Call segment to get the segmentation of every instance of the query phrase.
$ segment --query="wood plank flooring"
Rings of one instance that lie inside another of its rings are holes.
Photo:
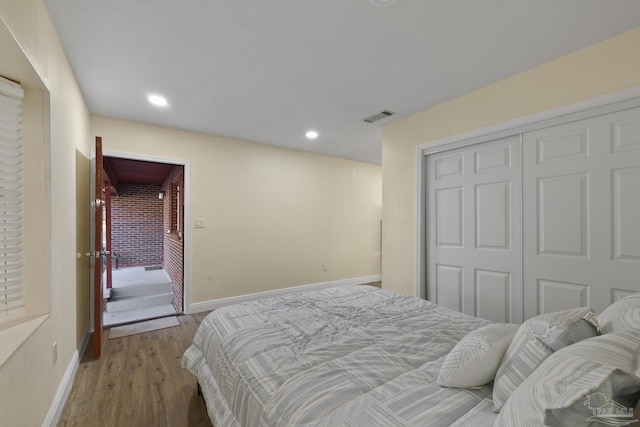
[[[71,392],[61,416],[59,427],[77,426],[84,427],[211,427],[203,398],[196,393],[197,381],[187,370],[181,367],[181,357],[192,341],[197,328],[208,312],[191,315],[177,316],[181,326],[104,341],[102,358],[94,360],[91,352],[92,342],[87,345],[88,353],[82,357]],[[369,285],[381,287],[380,281]]]
[[[201,321],[208,313],[178,316],[180,326],[105,341],[102,358],[94,360],[91,354],[83,356],[69,397],[57,426],[126,427],[198,427],[211,426],[203,398],[196,393],[197,381],[187,370],[181,367],[181,356],[191,343],[196,330]],[[86,347],[92,349],[92,342]]]

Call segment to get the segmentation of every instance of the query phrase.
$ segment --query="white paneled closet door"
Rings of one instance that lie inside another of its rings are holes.
[[[540,314],[580,306],[590,306],[599,313],[611,302],[633,292],[640,291],[640,109],[636,108],[523,134],[523,156],[524,232],[523,259],[525,319]]]
[[[521,145],[520,136],[513,136],[468,147],[436,153],[427,157],[427,260],[427,290],[429,299],[441,305],[472,315],[499,322],[522,322],[521,217]]]

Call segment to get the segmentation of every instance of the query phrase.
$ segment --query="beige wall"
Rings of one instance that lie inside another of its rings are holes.
[[[50,133],[51,170],[44,173],[51,202],[50,233],[42,238],[52,253],[43,260],[50,283],[50,316],[0,368],[0,419],[3,425],[40,425],[47,414],[64,373],[73,357],[88,314],[79,290],[86,282],[86,259],[76,260],[76,252],[84,252],[88,233],[77,219],[84,214],[85,187],[78,184],[77,176],[86,176],[92,134],[104,136],[107,150],[189,159],[192,167],[192,218],[203,217],[208,228],[192,231],[192,302],[296,285],[378,273],[378,225],[380,210],[379,168],[372,165],[177,131],[95,117],[90,132],[88,111],[42,0],[0,0],[0,16],[49,90],[51,117],[44,134]],[[414,293],[415,249],[415,146],[421,143],[640,84],[640,28],[626,34],[399,121],[385,128],[383,147],[384,287],[408,294]],[[58,362],[52,366],[51,345],[58,344]],[[329,272],[321,271],[324,262],[329,263]],[[48,198],[40,202],[46,207]]]
[[[0,368],[0,425],[31,426],[41,425],[50,408],[57,390],[78,346],[79,330],[88,319],[79,319],[76,297],[77,278],[76,265],[87,260],[76,261],[76,241],[88,241],[89,235],[79,236],[76,226],[76,152],[88,159],[89,153],[89,116],[88,111],[42,0],[0,0],[0,17],[50,93],[46,107],[50,108],[50,123],[45,122],[43,130],[30,129],[25,135],[42,133],[50,136],[50,149],[46,147],[45,158],[51,158],[50,171],[46,161],[42,166],[40,187],[47,191],[44,197],[27,194],[25,204],[28,215],[36,211],[51,211],[37,245],[45,248],[46,256],[36,262],[40,265],[27,264],[27,287],[35,285],[29,269],[42,269],[39,277],[45,279],[47,291],[41,293],[40,298],[46,301],[50,311],[49,317],[18,349]],[[2,56],[0,68],[7,70],[23,60],[14,56]],[[57,364],[52,364],[52,346],[56,341],[58,350]],[[33,113],[27,110],[25,117]]]
[[[103,137],[104,151],[187,160],[191,167],[191,294],[190,303],[204,302],[229,297],[289,287],[380,274],[381,168],[376,165],[286,149],[92,115],[91,130],[94,135]],[[193,218],[203,218],[207,228],[193,229]],[[323,263],[328,263],[328,271],[323,271]]]
[[[587,48],[406,118],[386,126],[383,130],[383,259],[382,266],[383,288],[415,296],[416,277],[416,146],[421,144],[587,99],[626,88],[640,85],[640,27],[627,33]]]

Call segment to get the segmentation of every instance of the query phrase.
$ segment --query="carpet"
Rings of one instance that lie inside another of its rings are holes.
[[[117,338],[137,334],[148,332],[171,327],[179,326],[180,324],[175,316],[170,316],[137,323],[120,326],[109,329],[109,339]]]

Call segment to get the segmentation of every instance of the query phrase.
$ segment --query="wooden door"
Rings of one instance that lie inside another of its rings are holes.
[[[91,255],[94,257],[94,297],[93,301],[94,351],[94,358],[100,358],[103,340],[103,242],[103,168],[102,141],[101,137],[96,137],[95,144],[95,183],[92,203],[94,208],[93,215],[94,238]]]
[[[521,223],[521,144],[519,135],[429,155],[427,161],[427,201],[428,217],[427,256],[427,282],[428,298],[432,301],[461,312],[499,322],[522,322]]]

